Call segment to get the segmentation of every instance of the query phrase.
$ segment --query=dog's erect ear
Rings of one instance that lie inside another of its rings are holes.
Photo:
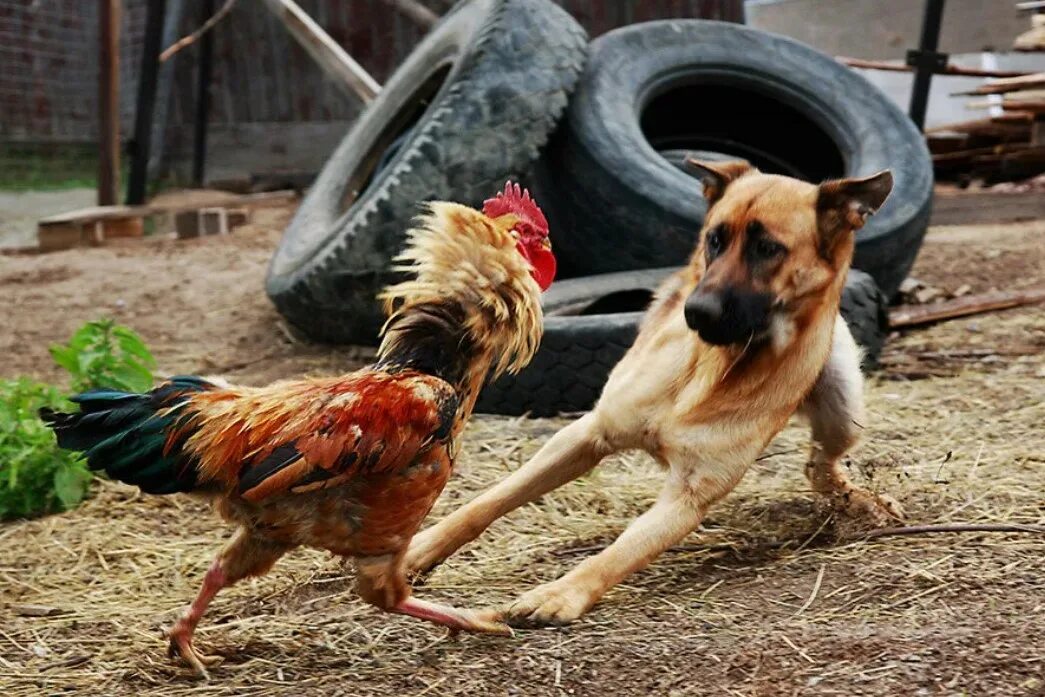
[[[723,194],[727,185],[738,178],[754,170],[751,164],[745,160],[725,161],[705,161],[690,157],[686,157],[685,164],[696,173],[702,184],[704,195],[709,205],[715,203]]]
[[[880,208],[890,193],[893,185],[893,178],[889,169],[863,178],[856,178],[827,181],[820,185],[816,204],[818,224],[823,250],[829,252],[841,234],[856,230],[863,226],[867,218]]]

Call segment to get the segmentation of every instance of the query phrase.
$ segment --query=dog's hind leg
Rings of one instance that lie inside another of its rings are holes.
[[[806,466],[805,472],[814,490],[830,498],[837,509],[851,516],[868,518],[881,526],[903,517],[902,509],[893,498],[859,488],[852,483],[841,461],[846,452],[857,442],[864,419],[863,396],[863,380],[860,370],[860,353],[843,319],[839,317],[836,322],[832,352],[817,382],[800,409],[811,422],[813,443],[811,456]]]
[[[463,545],[475,539],[496,519],[589,471],[604,457],[613,451],[602,435],[595,412],[590,412],[559,431],[524,465],[509,476],[439,522],[413,538],[406,559],[406,568],[417,573],[427,571],[451,555]]]

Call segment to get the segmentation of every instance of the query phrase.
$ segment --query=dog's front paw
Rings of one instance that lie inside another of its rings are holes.
[[[505,618],[509,625],[518,626],[560,625],[569,623],[577,619],[593,606],[598,599],[598,595],[581,584],[567,582],[560,580],[539,586],[523,595],[504,611]]]
[[[876,527],[888,527],[904,520],[906,516],[900,504],[892,497],[886,494],[878,494],[862,489],[852,489],[841,496],[838,502],[839,506],[845,514],[859,522],[870,524]]]

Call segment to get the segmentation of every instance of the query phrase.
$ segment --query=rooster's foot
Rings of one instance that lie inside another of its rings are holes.
[[[207,668],[218,664],[224,659],[220,656],[202,654],[194,646],[192,642],[193,631],[188,625],[179,621],[167,634],[169,641],[168,656],[172,658],[179,657],[191,666],[199,676],[205,679],[209,679]]]

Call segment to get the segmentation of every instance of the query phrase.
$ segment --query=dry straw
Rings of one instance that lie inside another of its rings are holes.
[[[674,684],[681,672],[658,668],[685,657],[704,687],[727,694],[739,685],[759,685],[760,671],[777,670],[795,684],[904,693],[908,674],[929,649],[956,641],[966,659],[961,686],[989,658],[983,679],[1016,686],[1009,694],[1034,694],[1043,663],[1043,608],[1045,536],[1031,533],[939,535],[861,540],[859,530],[838,525],[811,494],[801,474],[808,434],[795,424],[774,441],[735,492],[712,512],[701,532],[611,593],[588,617],[567,630],[522,631],[513,639],[447,638],[441,629],[410,619],[383,615],[354,597],[351,572],[327,554],[303,550],[287,555],[268,576],[220,594],[196,636],[201,649],[228,657],[206,684],[166,658],[161,632],[192,597],[211,558],[229,532],[202,504],[186,497],[148,498],[123,485],[99,481],[93,498],[76,512],[0,527],[0,681],[6,695],[151,693],[169,695],[336,694],[565,694],[605,681],[633,691]],[[1045,523],[1045,401],[1040,354],[973,361],[936,356],[968,345],[967,324],[958,321],[892,342],[891,369],[871,383],[865,439],[850,461],[855,477],[902,500],[913,523]],[[500,605],[536,583],[553,579],[578,562],[577,548],[604,546],[654,499],[661,476],[647,456],[631,452],[495,524],[484,537],[435,572],[418,593],[468,606]],[[469,427],[458,471],[437,507],[438,516],[517,467],[566,421],[478,417]],[[997,316],[997,331],[1027,345],[1045,345],[1045,320],[1026,308]],[[934,354],[930,368],[949,377],[907,380],[911,354]],[[959,637],[925,639],[925,630],[945,625],[964,630]],[[892,634],[895,644],[877,645],[868,627]],[[832,647],[852,636],[865,636],[841,656]],[[990,652],[967,649],[989,640]],[[993,618],[1013,617],[991,630]]]

